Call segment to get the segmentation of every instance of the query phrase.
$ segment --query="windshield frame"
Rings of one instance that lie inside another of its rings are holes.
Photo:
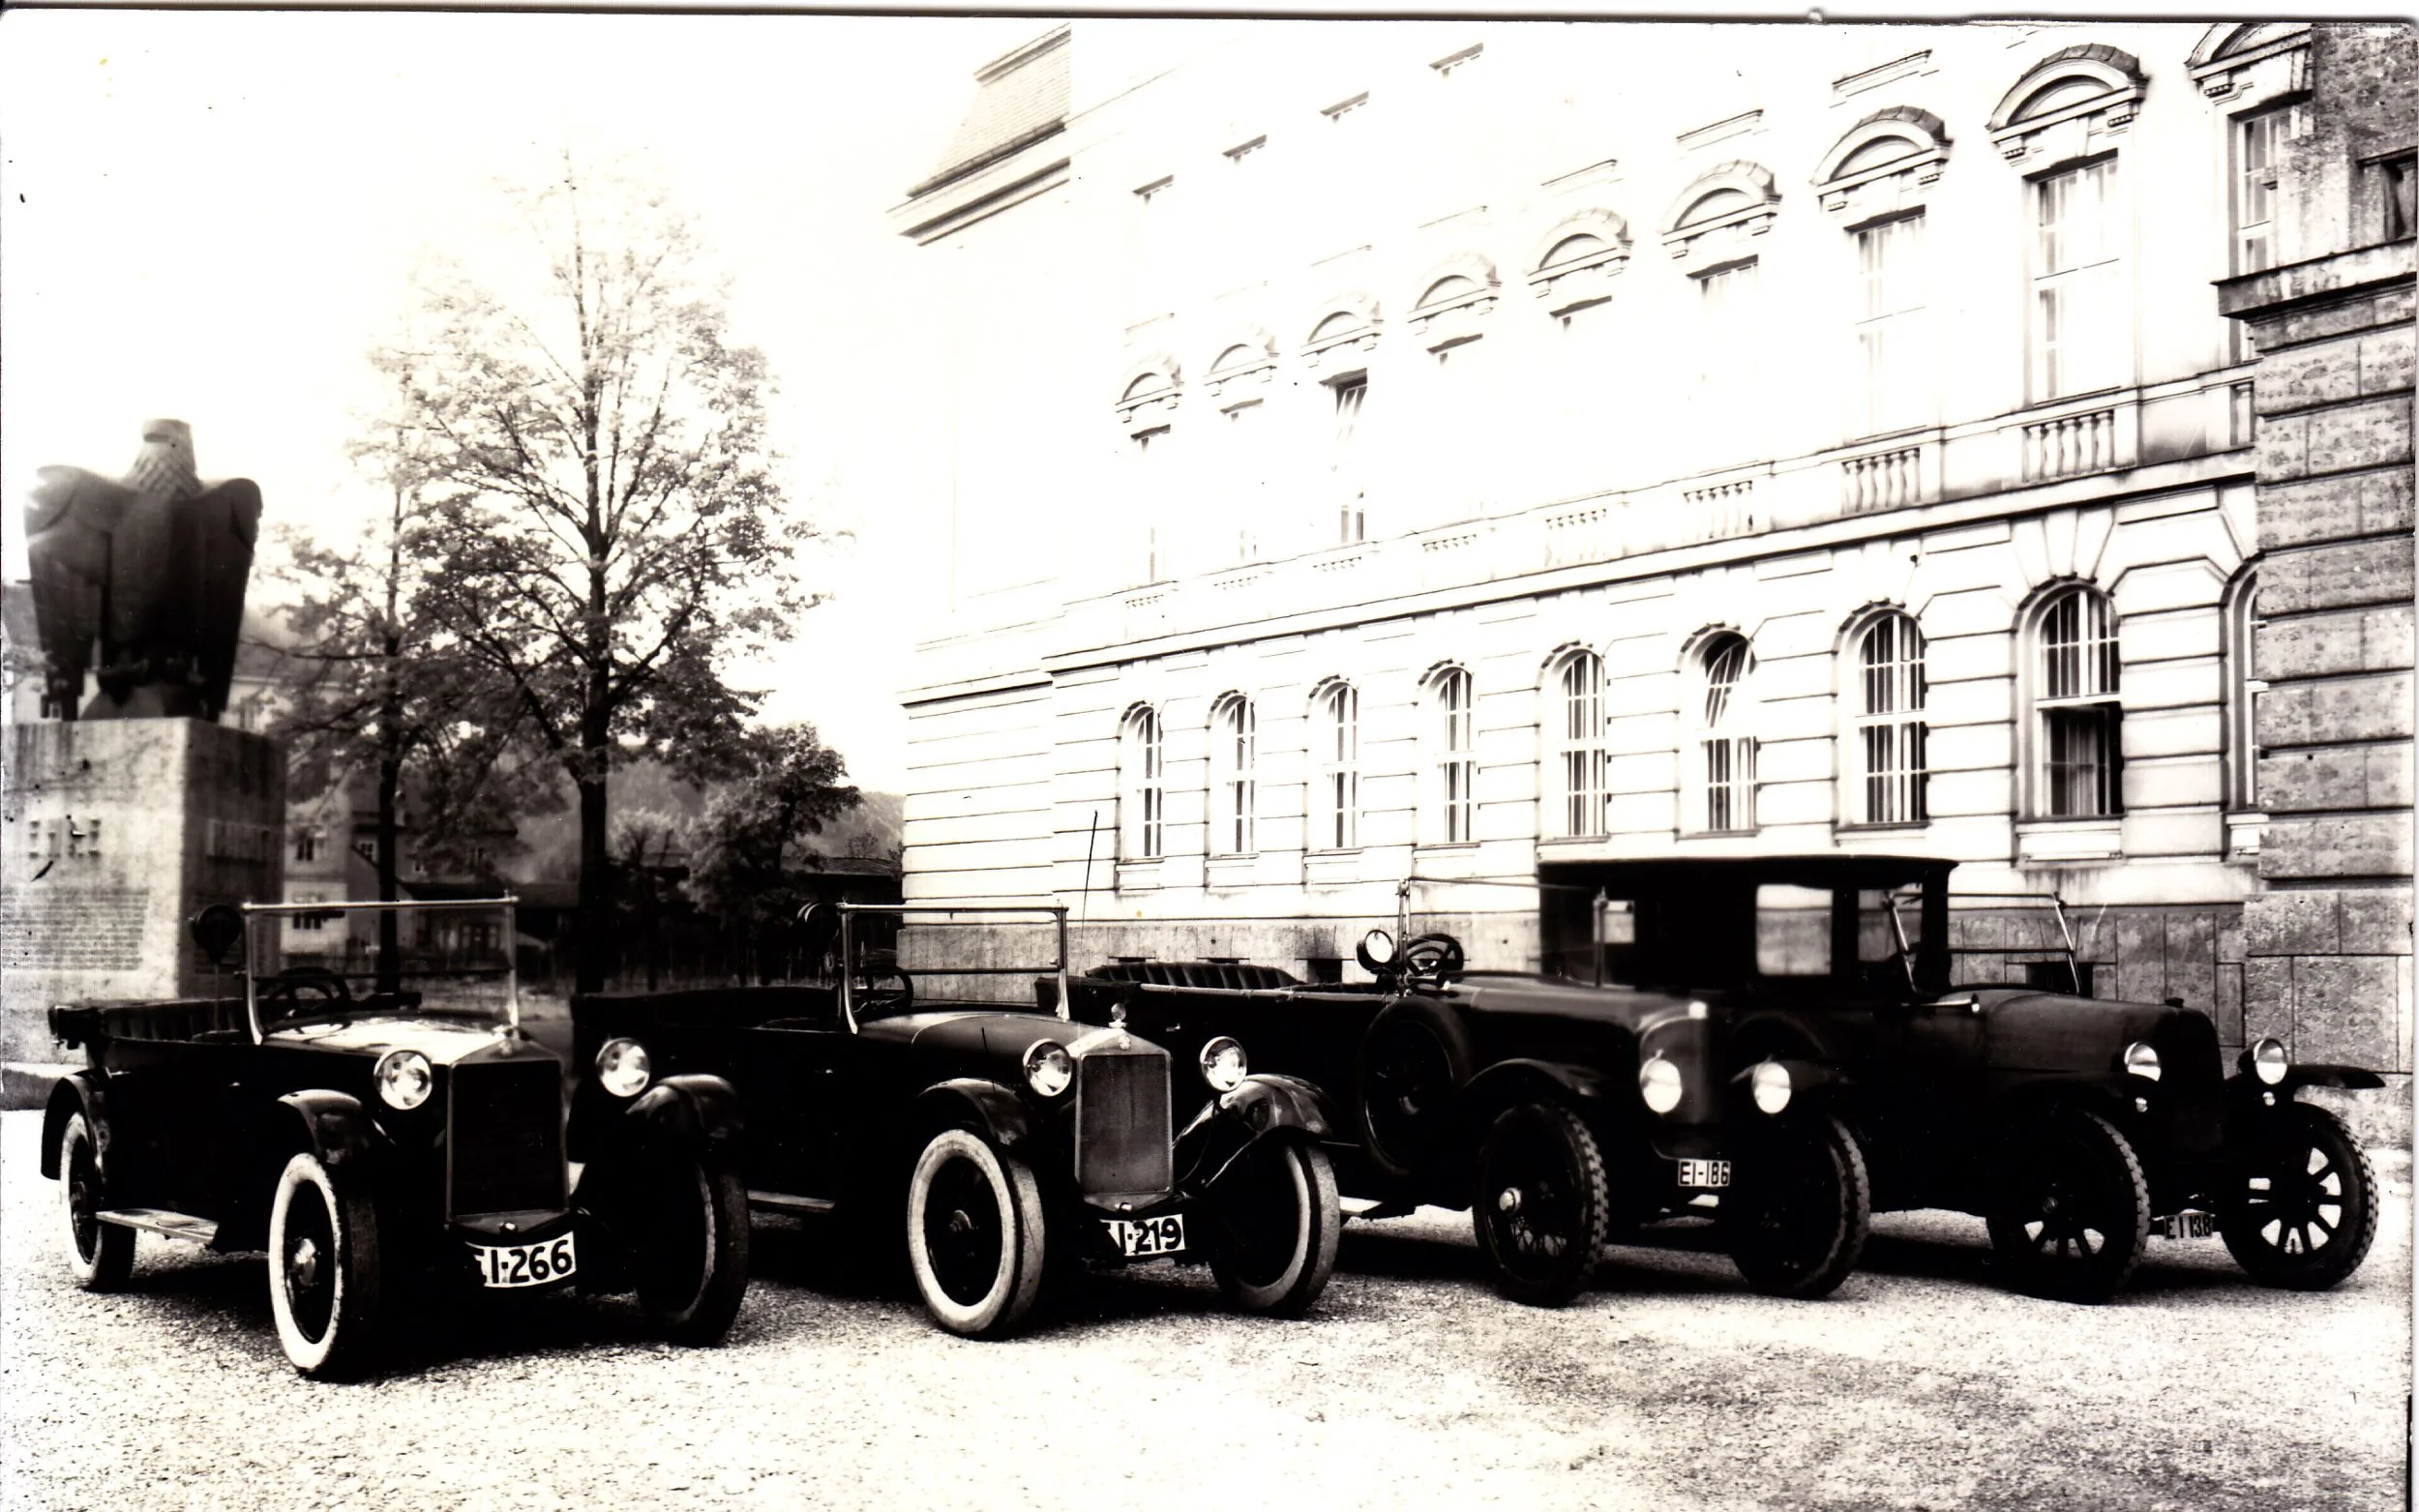
[[[1055,975],[1058,990],[1056,1015],[1061,1022],[1070,1021],[1070,990],[1068,965],[1067,906],[1058,904],[863,904],[842,901],[835,904],[839,921],[840,970],[838,995],[844,1025],[851,1035],[862,1027],[856,1008],[857,936],[852,921],[860,915],[885,915],[904,920],[910,916],[928,916],[944,925],[968,915],[965,922],[973,923],[989,918],[1017,917],[1053,922],[1057,962],[1046,969]],[[952,966],[939,975],[1030,975],[1035,968],[1030,965],[1009,966]]]
[[[518,990],[517,895],[506,894],[492,898],[457,900],[347,901],[262,904],[247,902],[237,905],[243,924],[244,958],[240,968],[244,983],[247,1024],[254,1046],[264,1043],[266,1030],[260,1012],[254,933],[255,921],[302,915],[413,910],[463,911],[477,909],[502,909],[505,993],[505,1033],[517,1035],[521,1032],[521,1008]]]

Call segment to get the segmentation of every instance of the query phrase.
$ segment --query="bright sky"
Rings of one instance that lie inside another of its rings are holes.
[[[204,477],[250,476],[262,485],[268,516],[340,538],[378,493],[344,457],[356,420],[382,397],[364,358],[406,307],[414,265],[433,249],[472,265],[501,250],[499,178],[528,178],[563,149],[649,160],[702,225],[731,282],[736,335],[766,351],[779,385],[771,421],[791,498],[855,535],[811,548],[801,572],[835,597],[801,619],[795,640],[756,682],[773,689],[767,716],[814,720],[864,786],[897,790],[904,780],[904,726],[894,697],[929,582],[903,515],[945,479],[915,376],[920,341],[909,293],[918,249],[889,229],[883,213],[932,169],[971,96],[971,70],[1048,27],[1035,18],[17,12],[0,24],[0,471],[8,580],[22,579],[21,504],[40,465],[68,462],[116,477],[134,458],[145,417],[189,420]],[[254,603],[274,595],[255,575]]]

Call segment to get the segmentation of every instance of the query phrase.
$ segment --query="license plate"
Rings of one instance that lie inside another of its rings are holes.
[[[2194,1239],[2209,1237],[2215,1231],[2213,1216],[2204,1211],[2186,1210],[2158,1219],[2158,1229],[2163,1237],[2172,1239]]]
[[[544,1285],[569,1278],[576,1273],[577,1263],[574,1236],[568,1233],[545,1243],[511,1246],[469,1245],[486,1289],[511,1289]]]
[[[1141,1220],[1101,1220],[1110,1236],[1120,1247],[1123,1256],[1133,1258],[1168,1255],[1183,1251],[1185,1247],[1183,1221],[1180,1214]]]
[[[1678,1169],[1678,1185],[1685,1188],[1705,1189],[1725,1188],[1731,1184],[1731,1164],[1728,1160],[1709,1159],[1683,1159],[1676,1162]]]

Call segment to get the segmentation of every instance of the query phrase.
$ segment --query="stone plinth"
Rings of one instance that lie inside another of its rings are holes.
[[[216,992],[222,981],[197,956],[185,922],[211,902],[275,901],[282,893],[284,767],[276,744],[264,736],[195,720],[146,719],[83,723],[25,723],[9,727],[0,848],[0,1060],[44,1061],[59,1058],[45,1019],[50,1003],[81,999],[172,996]]]

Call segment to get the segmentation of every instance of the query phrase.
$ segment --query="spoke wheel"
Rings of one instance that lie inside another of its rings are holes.
[[[1389,1007],[1372,1023],[1361,1049],[1357,1076],[1362,1141],[1376,1165],[1389,1175],[1406,1176],[1424,1170],[1436,1154],[1450,1120],[1455,1098],[1469,1074],[1470,1056],[1460,1025],[1441,1005],[1412,997]]]
[[[1567,1108],[1534,1102],[1508,1109],[1495,1119],[1480,1146],[1473,1203],[1474,1229],[1505,1295],[1530,1305],[1560,1306],[1576,1297],[1590,1284],[1605,1241],[1609,1205],[1607,1178],[1598,1142],[1584,1123]]]
[[[1011,1331],[1030,1312],[1038,1293],[1044,1267],[1044,1225],[1038,1187],[1027,1163],[969,1130],[951,1129],[936,1135],[921,1153],[911,1179],[906,1222],[911,1270],[928,1312],[945,1329],[971,1337],[997,1337]]]
[[[744,1181],[729,1162],[677,1155],[664,1159],[650,1183],[655,1209],[647,1225],[637,1268],[637,1288],[642,1308],[652,1323],[677,1344],[707,1347],[720,1341],[735,1319],[747,1287],[750,1225]]]
[[[295,1154],[281,1172],[272,1205],[269,1229],[269,1273],[272,1312],[282,1346],[299,1373],[314,1379],[343,1379],[359,1374],[373,1350],[379,1316],[381,1277],[377,1221],[373,1204],[349,1177],[338,1178],[311,1152]]]
[[[1774,1131],[1743,1148],[1737,1185],[1721,1196],[1721,1225],[1735,1264],[1751,1286],[1769,1295],[1812,1299],[1830,1293],[1853,1271],[1869,1231],[1870,1187],[1866,1166],[1854,1136],[1837,1119],[1829,1116]]]
[[[2373,1167],[2364,1149],[2331,1112],[2312,1105],[2288,1102],[2260,1123],[2248,1153],[2231,1163],[2228,1184],[2219,1205],[2219,1230],[2229,1251],[2247,1273],[2264,1285],[2293,1290],[2320,1290],[2339,1284],[2361,1264],[2374,1242],[2378,1219]]]
[[[105,1291],[121,1287],[131,1273],[135,1238],[133,1230],[100,1221],[105,1192],[94,1137],[82,1112],[71,1115],[61,1135],[58,1159],[71,1276],[85,1290]]]
[[[1206,1199],[1204,1209],[1210,1230],[1210,1265],[1223,1291],[1236,1307],[1249,1313],[1299,1318],[1316,1301],[1331,1277],[1342,1221],[1334,1173],[1326,1153],[1304,1140],[1264,1139],[1231,1165]]]
[[[2132,1275],[2146,1249],[2150,1206],[2146,1182],[2136,1156],[2122,1132],[2100,1115],[2068,1107],[2042,1115],[2020,1130],[2011,1141],[1987,1224],[1993,1247],[2017,1288],[2034,1295],[2077,1302],[2098,1302],[2112,1296]]]

